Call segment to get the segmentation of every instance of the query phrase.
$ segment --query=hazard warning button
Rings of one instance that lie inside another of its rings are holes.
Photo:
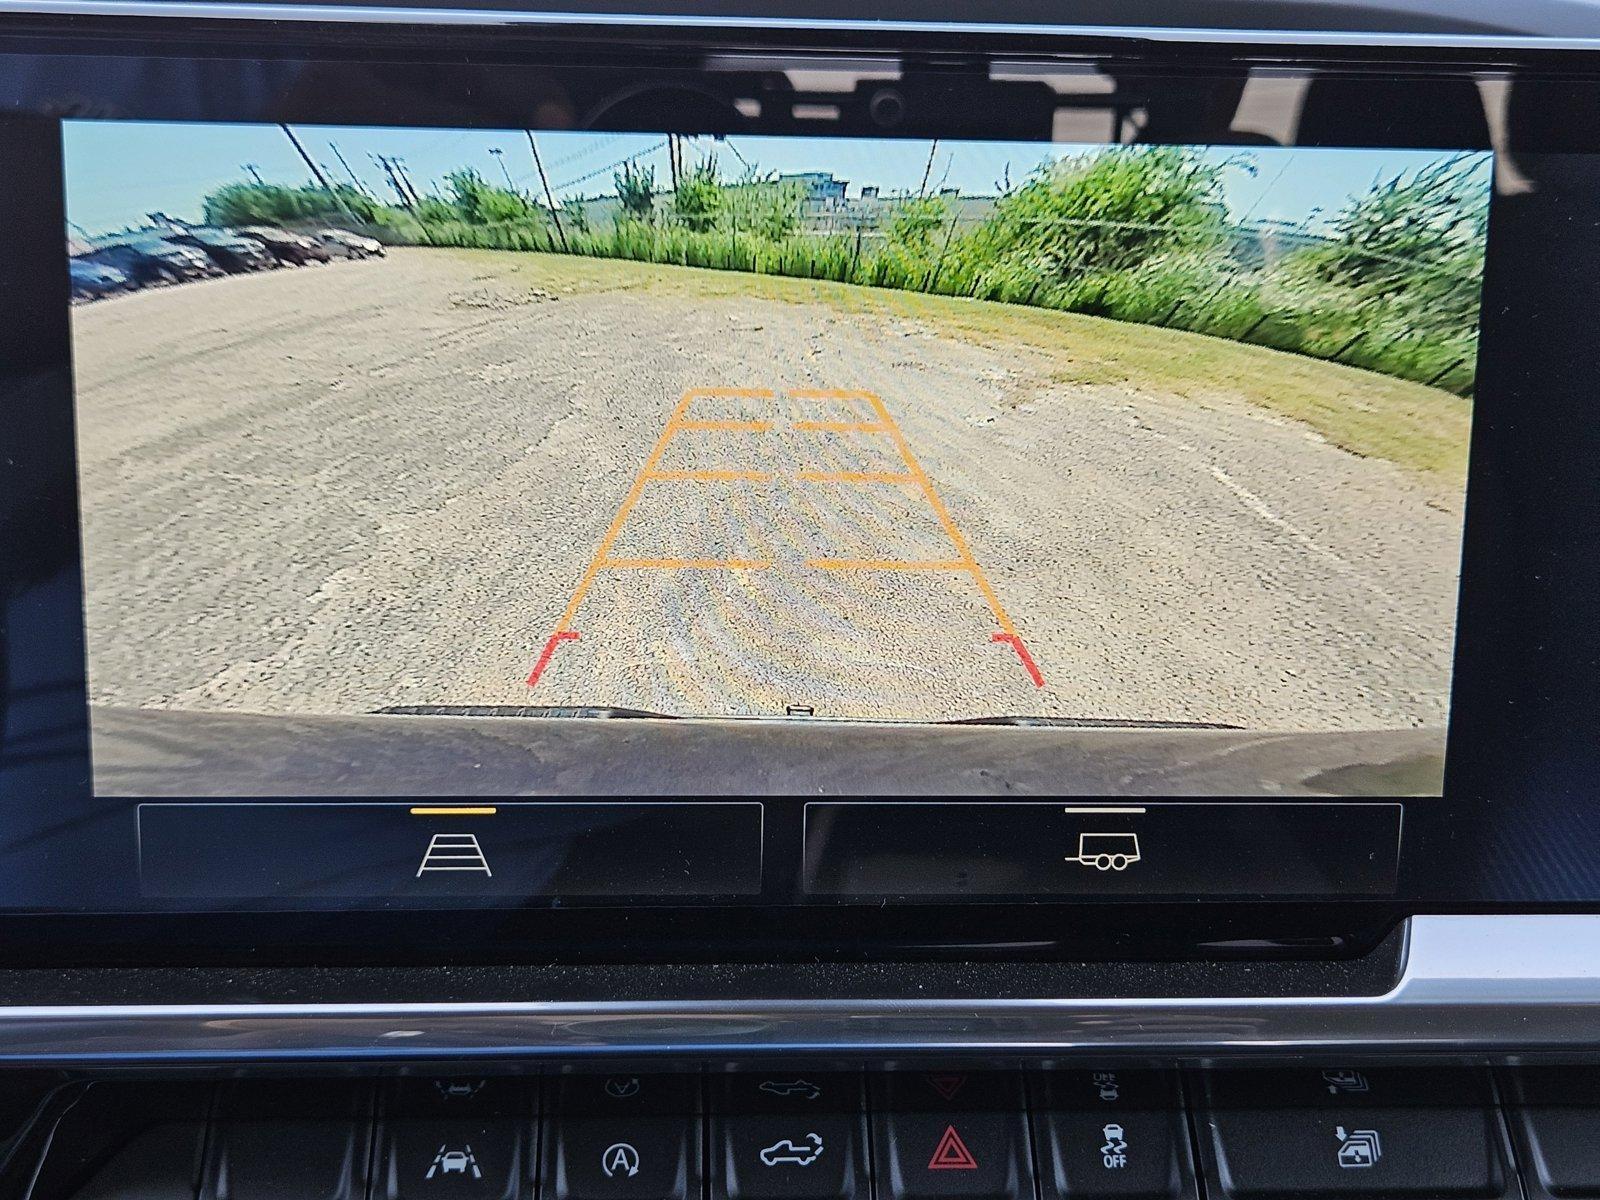
[[[911,1075],[889,1076],[874,1106],[875,1138],[881,1161],[880,1191],[887,1185],[885,1200],[1011,1200],[1034,1195],[1026,1152],[1026,1133],[1021,1094],[1003,1097],[987,1092],[982,1076],[958,1085],[955,1076],[920,1077]],[[977,1106],[970,1101],[980,1094],[997,1104]],[[964,1094],[971,1085],[973,1096]]]
[[[978,1163],[964,1143],[954,1125],[947,1127],[928,1165],[930,1170],[974,1170],[978,1168]]]

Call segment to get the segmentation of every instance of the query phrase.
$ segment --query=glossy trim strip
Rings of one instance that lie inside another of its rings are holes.
[[[1209,1059],[1249,1054],[1511,1053],[1600,1051],[1600,916],[1578,915],[1421,916],[1410,920],[1407,962],[1400,982],[1382,997],[1038,1000],[904,999],[542,1003],[123,1005],[0,1008],[0,1062],[44,1064],[227,1062],[279,1059],[398,1060],[467,1058],[752,1057],[775,1053],[896,1057],[922,1054],[1006,1056],[1135,1055]]]
[[[1494,50],[1600,50],[1600,36],[1487,33],[1410,33],[1358,30],[1296,30],[988,22],[927,21],[904,19],[805,18],[757,15],[719,16],[667,14],[555,12],[281,3],[209,3],[198,0],[0,0],[0,14],[160,18],[164,19],[491,27],[586,26],[720,31],[735,30],[892,34],[917,33],[1111,39],[1169,43],[1248,45]]]

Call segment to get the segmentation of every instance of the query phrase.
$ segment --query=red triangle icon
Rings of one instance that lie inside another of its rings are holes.
[[[932,1089],[947,1102],[952,1101],[965,1085],[968,1077],[964,1074],[930,1074],[925,1076],[925,1080]]]
[[[978,1163],[966,1146],[953,1126],[947,1126],[928,1165],[929,1170],[974,1170],[978,1168]]]

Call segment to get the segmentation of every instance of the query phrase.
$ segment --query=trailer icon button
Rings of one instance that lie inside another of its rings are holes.
[[[1083,833],[1079,835],[1078,852],[1075,856],[1067,856],[1065,861],[1104,871],[1110,870],[1121,871],[1142,860],[1137,835],[1132,833]]]

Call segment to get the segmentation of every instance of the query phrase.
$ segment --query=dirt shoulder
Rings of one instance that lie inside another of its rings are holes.
[[[823,305],[841,313],[925,324],[932,332],[978,345],[1028,354],[1034,370],[1052,384],[1115,387],[1208,405],[1248,404],[1300,422],[1345,451],[1392,462],[1423,474],[1443,501],[1459,498],[1464,486],[1472,402],[1442,390],[1340,364],[1200,334],[1022,306],[791,278],[542,254],[510,255],[491,251],[447,250],[492,271],[496,280],[562,294],[589,294],[621,290],[688,299],[755,299]]]

